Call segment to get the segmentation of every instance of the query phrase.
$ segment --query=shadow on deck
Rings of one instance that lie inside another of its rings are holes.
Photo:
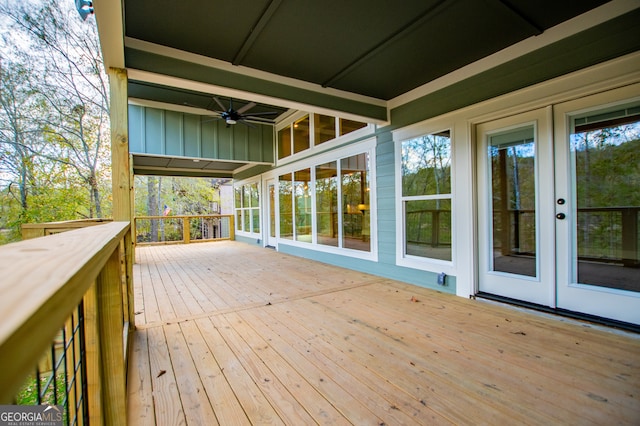
[[[128,418],[130,424],[260,424],[373,424],[638,424],[640,420],[640,336],[480,301],[473,301],[234,242],[220,242],[138,248],[134,273],[136,325],[128,378]]]

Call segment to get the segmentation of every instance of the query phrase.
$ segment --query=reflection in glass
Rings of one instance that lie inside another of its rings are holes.
[[[251,222],[250,224],[251,216],[251,210],[249,209],[244,209],[242,210],[243,214],[243,230],[247,232],[251,232]]]
[[[451,194],[451,145],[450,132],[446,131],[435,134],[430,134],[402,142],[402,184],[403,196]]]
[[[314,144],[318,145],[328,141],[336,138],[335,117],[318,114],[314,114]]]
[[[269,229],[271,238],[276,236],[276,212],[275,205],[276,207],[275,200],[275,185],[271,184],[269,186],[269,217],[270,229]]]
[[[236,187],[234,193],[235,191],[235,208],[240,209],[238,208],[242,208],[242,187]]]
[[[259,207],[259,198],[258,183],[253,183],[249,186],[250,204],[248,205],[243,206],[245,207],[252,207],[254,208]]]
[[[490,135],[488,152],[491,163],[493,246],[493,270],[533,277],[537,276],[536,247],[536,220],[535,153],[534,126],[529,126]]]
[[[260,213],[259,215],[260,210],[258,209],[251,209],[252,221],[252,232],[257,233],[261,232],[260,231]]]
[[[341,160],[342,219],[343,247],[359,250],[370,251],[370,207],[369,192],[370,188],[369,183],[369,155],[364,153],[350,157]]]
[[[405,231],[406,239],[405,254],[410,255],[452,261],[451,244],[451,199],[436,199],[434,200],[417,200],[405,202]]]
[[[298,241],[311,242],[311,211],[312,203],[310,197],[310,168],[294,172],[294,188],[295,222],[295,239]]]
[[[291,174],[286,174],[279,177],[279,203],[280,223],[280,227],[279,229],[281,238],[289,239],[293,239],[293,218],[292,201],[293,203],[292,194],[292,178]]]
[[[574,229],[574,265],[577,275],[574,282],[640,292],[640,107],[621,108],[574,119],[574,130],[570,136],[576,204],[572,215],[577,218]]]
[[[366,127],[367,125],[366,123],[345,119],[340,119],[339,124],[339,135],[342,136],[346,134],[350,133],[356,130]]]
[[[452,261],[451,230],[451,137],[449,129],[433,134],[428,134],[402,142],[401,150],[402,196],[412,198],[403,198],[405,235],[404,251],[406,255]]]
[[[316,201],[317,243],[336,247],[338,246],[338,208],[337,197],[338,183],[337,164],[334,160],[333,162],[323,164],[316,166],[316,179],[315,183]]]
[[[278,131],[278,159],[282,159],[291,155],[291,126],[288,126]]]
[[[293,127],[293,138],[294,154],[305,150],[310,147],[310,139],[309,118],[310,117],[306,116],[305,117],[294,122]]]

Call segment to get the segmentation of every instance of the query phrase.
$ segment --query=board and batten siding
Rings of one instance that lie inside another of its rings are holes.
[[[134,154],[147,154],[177,157],[199,158],[272,163],[274,159],[274,138],[273,127],[256,123],[254,128],[243,125],[227,126],[224,121],[206,117],[204,120],[198,115],[134,105],[129,105],[129,126],[130,152]]]

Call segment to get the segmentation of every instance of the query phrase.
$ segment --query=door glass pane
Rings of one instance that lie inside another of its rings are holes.
[[[574,119],[571,146],[576,203],[573,214],[577,219],[574,226],[574,282],[640,292],[640,257],[639,252],[640,204],[640,112],[637,108],[623,108]]]
[[[338,245],[338,220],[337,187],[338,183],[337,172],[337,163],[335,161],[328,163],[316,166],[316,179],[315,184],[316,202],[317,240],[318,244],[322,244],[337,247]]]
[[[488,154],[491,162],[491,191],[492,201],[491,205],[492,229],[492,257],[493,271],[503,272],[534,277],[537,277],[536,228],[535,138],[535,130],[533,124],[523,127],[493,134],[489,138]]]

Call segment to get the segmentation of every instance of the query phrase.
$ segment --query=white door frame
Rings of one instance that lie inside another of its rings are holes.
[[[263,177],[264,185],[263,192],[264,206],[263,213],[264,245],[277,248],[278,224],[278,217],[277,213],[278,209],[278,181],[277,177]],[[271,229],[271,217],[270,215],[272,210],[276,215],[276,219],[274,225],[275,229]],[[274,195],[273,204],[270,196],[269,187],[273,183],[275,193]],[[270,236],[272,232],[275,236]]]
[[[554,122],[556,142],[555,158],[556,164],[556,191],[558,198],[563,198],[567,202],[558,208],[558,212],[566,215],[566,220],[557,220],[557,302],[558,308],[636,324],[640,324],[640,293],[577,283],[576,275],[577,261],[574,257],[575,244],[573,234],[576,205],[575,190],[572,177],[572,163],[569,142],[569,136],[571,129],[571,116],[588,111],[597,111],[607,107],[636,101],[640,101],[640,83],[629,86],[559,104],[554,107]]]
[[[552,122],[552,108],[547,107],[476,125],[476,134],[478,150],[478,283],[479,291],[551,307],[555,307],[555,228],[553,155]],[[488,136],[494,133],[533,124],[535,130],[536,210],[536,276],[532,277],[501,272],[492,270],[492,232],[491,201],[489,197],[491,185],[490,169],[487,156]]]

